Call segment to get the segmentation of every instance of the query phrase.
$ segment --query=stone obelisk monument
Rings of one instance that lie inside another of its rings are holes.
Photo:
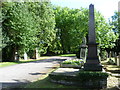
[[[99,61],[99,58],[97,54],[97,46],[98,44],[96,42],[95,27],[95,26],[94,22],[95,24],[94,16],[94,5],[90,4],[89,7],[89,25],[88,40],[88,52],[86,60],[86,63],[84,65],[84,70],[89,71],[102,71],[102,66]]]

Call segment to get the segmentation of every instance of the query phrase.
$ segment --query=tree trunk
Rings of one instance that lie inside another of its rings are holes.
[[[12,53],[11,51],[11,57],[10,61],[12,62],[19,61],[19,57],[16,46],[14,45],[10,46],[13,47],[11,49]]]
[[[36,47],[34,51],[34,56],[33,57],[34,59],[38,59],[39,55],[38,57],[38,49]]]
[[[16,46],[14,45],[8,45],[10,46],[6,46],[6,47],[2,49],[2,61],[5,62],[12,62],[20,60],[19,59],[19,55],[17,55],[19,54],[15,55],[16,50]]]
[[[16,47],[15,46],[11,46],[11,50],[10,61],[13,62],[15,61],[15,57]]]

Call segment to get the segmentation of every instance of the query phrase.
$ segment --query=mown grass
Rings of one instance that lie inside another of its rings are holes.
[[[79,87],[76,87],[76,86],[61,85],[61,84],[53,83],[53,82],[51,82],[49,77],[48,74],[43,77],[37,81],[31,83],[26,85],[26,86],[23,86],[21,88],[27,88],[27,89],[39,89],[39,88],[46,88],[46,89],[54,88],[55,89],[56,88],[57,89],[57,88],[60,89],[60,88],[69,88],[70,89],[70,88],[77,88],[77,90],[83,90],[83,89],[79,89]],[[76,90],[76,89],[75,89]]]
[[[0,62],[0,67],[5,67],[17,64],[26,63],[30,62],[37,61],[49,58],[49,56],[43,56],[41,57],[39,58],[41,59],[33,59],[25,60],[21,59],[20,61],[14,62]],[[61,54],[56,56],[64,56],[68,57],[71,56],[75,56],[75,54]]]
[[[76,54],[61,54],[57,56],[66,56],[67,57],[72,56],[76,56]]]
[[[104,65],[105,69],[110,72],[115,73],[120,73],[120,66],[118,66],[114,64],[110,63],[112,64],[108,63],[110,58],[107,59],[108,60],[101,61],[102,65]],[[111,58],[114,62],[116,60],[113,58]]]
[[[31,59],[25,60],[21,59],[20,61],[12,62],[0,62],[0,67],[4,67],[13,65],[18,64],[31,62],[36,61],[43,60],[49,58],[47,55],[46,57],[42,57],[39,59]]]
[[[44,79],[36,81],[36,82],[31,83],[24,87],[25,88],[71,88],[71,86],[67,86],[63,85],[50,82],[48,75],[47,77],[44,78]]]

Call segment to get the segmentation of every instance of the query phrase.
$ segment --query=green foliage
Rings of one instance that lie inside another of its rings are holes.
[[[104,72],[99,72],[85,71],[80,71],[78,75],[81,79],[85,80],[92,79],[102,79],[107,78],[109,74]]]
[[[118,35],[114,33],[113,29],[112,31],[112,26],[109,25],[106,21],[104,17],[98,12],[95,13],[96,19],[95,17],[96,21],[96,29],[97,33],[96,31],[97,36],[96,34],[97,40],[97,41],[99,44],[100,48],[111,48],[115,46],[115,44],[111,42],[115,42],[118,37]]]
[[[115,11],[113,16],[111,17],[112,19],[112,21],[110,21],[110,24],[114,26],[113,28],[114,32],[119,32],[118,28],[119,26],[118,17],[118,13],[119,12]]]
[[[87,26],[88,18],[87,11],[89,10],[81,8],[80,10],[78,9],[70,9],[66,7],[65,8],[59,7],[54,7],[55,17],[56,22],[57,34],[56,34],[57,36],[55,41],[57,42],[54,42],[54,47],[51,47],[52,50],[57,49],[61,50],[62,49],[64,54],[65,53],[72,51],[75,51],[76,47],[77,49],[78,47],[82,41],[82,39],[86,34],[87,27],[84,26]]]
[[[92,81],[104,79],[108,79],[106,78],[110,75],[107,73],[103,72],[99,72],[85,71],[81,71],[77,74],[75,75],[77,76],[71,76],[73,75],[69,76],[64,74],[65,75],[59,74],[60,75],[49,74],[50,78],[54,80],[58,80],[56,81],[60,80],[71,81],[75,82],[74,81],[80,82],[78,83],[82,82],[92,80]]]
[[[113,20],[109,22],[111,26],[112,24],[113,28],[112,28],[114,32],[115,32],[118,37],[119,34],[119,38],[117,38],[117,39],[114,43],[116,47],[113,48],[116,53],[117,51],[117,55],[120,51],[120,21],[119,14],[120,16],[119,12],[114,12],[114,15],[110,18]]]
[[[78,51],[79,47],[82,42],[82,39],[88,36],[86,36],[88,32],[88,9],[83,8],[79,9],[72,9],[65,7],[64,8],[56,6],[57,7],[54,7],[55,16],[57,32],[56,34],[56,38],[54,42],[53,41],[53,46],[50,47],[50,50],[54,52],[57,50],[61,51],[62,52],[63,50],[63,53],[67,53],[71,52]],[[112,29],[112,25],[111,27],[106,21],[104,17],[99,12],[95,11],[95,24],[96,34],[97,39],[96,39],[99,44],[100,48],[111,48],[115,46],[115,44],[110,42],[115,42],[118,36],[118,35],[115,34]]]
[[[53,10],[51,6],[50,2],[46,1],[40,1],[42,2],[37,2],[35,3],[31,2],[27,2],[27,3],[29,6],[29,11],[32,12],[36,23],[37,32],[36,34],[37,38],[36,43],[38,48],[39,46],[39,49],[41,53],[45,53],[48,46],[50,46],[52,41],[54,40],[56,31],[54,30],[55,24],[55,18]]]
[[[117,64],[113,61],[115,60],[109,59],[109,61],[107,63],[111,65],[115,65]]]
[[[48,1],[42,1],[38,2],[3,2],[2,5],[2,14],[0,14],[0,18],[1,18],[0,22],[2,22],[3,33],[3,41],[5,49],[5,55],[8,56],[12,53],[14,55],[15,55],[15,51],[19,52],[21,55],[24,51],[28,52],[32,50],[35,50],[35,48],[38,48],[39,52],[44,54],[47,52],[51,52],[59,54],[62,53],[67,53],[74,52],[78,51],[80,45],[82,42],[82,38],[87,37],[88,29],[88,9],[84,8],[78,9],[72,9],[65,7],[64,8],[56,6],[52,7],[51,3]],[[113,32],[112,27],[107,23],[106,22],[104,18],[99,12],[95,11],[95,20],[96,25],[97,41],[99,44],[100,48],[110,48],[114,47],[115,44],[110,42],[115,42],[118,36],[118,35]],[[116,18],[116,17],[117,16],[113,17]]]
[[[15,55],[15,51],[19,52],[19,54],[21,54],[25,52],[23,51],[29,52],[27,51],[33,50],[37,47],[38,48],[40,53],[46,53],[47,47],[50,46],[52,41],[54,40],[56,31],[55,32],[54,26],[55,28],[55,18],[53,10],[49,1],[42,1],[38,2],[3,2],[2,5],[2,9],[3,19],[2,23],[3,31],[3,43],[7,44],[4,51],[6,51],[10,53],[13,52],[13,56],[12,57]],[[9,54],[5,52],[4,54]]]
[[[29,47],[33,45],[35,40],[36,40],[35,36],[36,32],[35,31],[35,27],[34,29],[35,25],[34,20],[31,13],[28,11],[27,7],[24,3],[20,3],[14,2],[13,1],[12,6],[8,7],[7,6],[6,4],[5,7],[9,8],[8,9],[6,12],[6,8],[5,9],[3,5],[3,11],[5,18],[2,24],[3,26],[3,31],[4,35],[2,36],[7,36],[9,40],[7,43],[7,45],[13,45],[17,48],[23,49],[24,47],[24,49]]]
[[[102,50],[100,54],[101,54],[101,60],[106,60],[107,58],[107,52],[103,50]]]

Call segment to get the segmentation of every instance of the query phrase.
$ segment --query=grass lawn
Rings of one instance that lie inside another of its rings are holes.
[[[21,60],[17,62],[0,62],[0,67],[4,67],[17,64],[30,62],[37,61],[49,58],[48,56],[42,56],[44,57],[39,57],[41,58],[36,60],[36,59],[23,60]],[[60,56],[75,56],[75,54],[60,54],[62,55],[57,55]]]
[[[72,56],[76,56],[76,54],[61,54],[57,56],[66,56],[67,57]]]
[[[0,62],[0,67],[4,67],[13,65],[17,64],[30,62],[37,61],[49,58],[49,56],[44,56],[40,57],[40,59],[33,59],[25,60],[21,60],[17,62]],[[61,54],[56,56],[67,56],[65,57],[69,56],[67,57],[71,56],[75,56],[75,54]]]
[[[107,60],[101,61],[102,65],[104,65],[104,68],[106,68],[106,70],[112,73],[120,73],[120,66],[114,65],[108,63],[109,59],[109,57]],[[114,58],[111,59],[114,60]]]
[[[54,89],[57,88],[55,89],[59,88],[57,89],[62,88],[70,88],[68,89],[73,88],[77,89],[76,88],[78,89],[76,90],[86,90],[84,89],[79,89],[79,87],[71,86],[63,85],[50,82],[49,75],[48,77],[49,74],[45,75],[44,75],[40,78],[39,79],[39,80],[31,83],[24,86],[19,87],[21,88],[25,88],[29,89],[32,88],[30,89],[35,88],[33,89],[41,88],[45,88],[47,89],[54,88]],[[53,70],[52,69],[52,71],[53,71]]]
[[[50,82],[48,75],[47,75],[42,79],[37,81],[29,84],[24,87],[25,88],[75,88],[77,87],[71,86],[67,86],[63,85]]]
[[[17,64],[30,62],[37,61],[49,58],[50,57],[46,56],[44,57],[40,57],[40,59],[33,59],[25,60],[21,60],[17,62],[0,62],[0,67],[4,67],[13,65]]]

